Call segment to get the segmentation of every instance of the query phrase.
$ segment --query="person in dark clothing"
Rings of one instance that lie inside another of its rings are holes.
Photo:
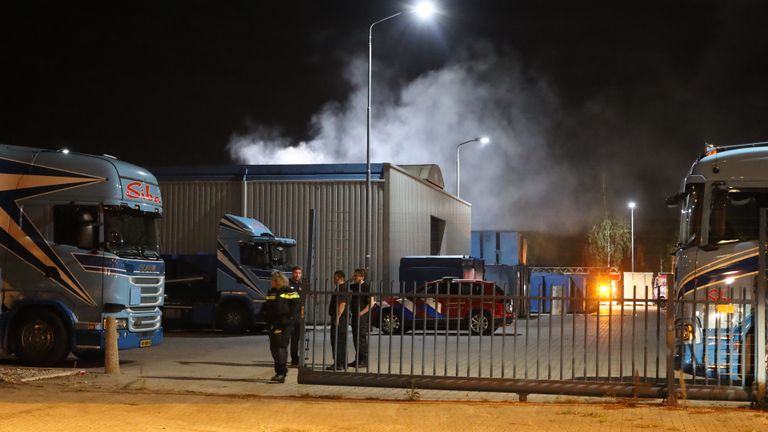
[[[271,288],[267,294],[265,306],[265,316],[269,329],[270,349],[274,362],[275,375],[270,379],[276,382],[283,383],[287,374],[287,366],[288,348],[292,326],[300,309],[300,300],[299,293],[289,286],[288,279],[280,271],[274,271],[271,278]]]
[[[299,367],[299,352],[301,323],[304,316],[303,282],[302,278],[303,270],[300,266],[294,266],[291,272],[291,276],[289,280],[289,286],[298,292],[301,298],[301,305],[300,312],[297,316],[293,324],[290,340],[291,367]]]
[[[337,270],[334,274],[334,281],[335,289],[329,300],[329,307],[328,312],[330,316],[330,337],[333,359],[333,364],[327,367],[328,370],[345,370],[347,366],[347,347],[348,310],[347,306],[348,300],[348,289],[346,285],[346,277],[343,271]]]
[[[368,273],[363,269],[356,269],[353,274],[352,282],[349,286],[350,298],[350,310],[349,314],[351,319],[352,337],[356,352],[355,360],[347,366],[351,368],[366,368],[368,365],[368,343],[370,327],[370,310],[373,304],[369,284],[364,281]]]

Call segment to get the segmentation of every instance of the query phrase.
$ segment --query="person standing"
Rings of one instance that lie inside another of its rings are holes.
[[[330,337],[333,359],[333,364],[325,368],[328,370],[345,370],[347,366],[347,352],[346,347],[347,343],[348,311],[347,305],[348,301],[348,289],[346,283],[346,276],[343,271],[337,270],[334,274],[333,279],[335,288],[330,298],[328,312],[330,316]]]
[[[293,324],[290,340],[290,347],[291,367],[299,367],[299,351],[301,327],[304,316],[303,279],[302,281],[303,269],[299,266],[294,266],[291,270],[291,276],[289,280],[289,285],[299,294],[301,303],[300,311]]]
[[[271,274],[271,288],[267,294],[265,306],[265,316],[269,329],[270,349],[274,362],[275,375],[270,380],[280,383],[284,383],[287,373],[287,367],[288,347],[293,324],[300,309],[300,294],[290,287],[288,280],[282,272],[276,271]]]
[[[366,368],[368,365],[368,361],[370,321],[370,310],[373,304],[373,299],[370,293],[370,289],[369,285],[365,280],[367,276],[367,272],[363,269],[356,269],[353,274],[352,282],[349,286],[350,297],[350,312],[353,343],[356,351],[355,360],[347,366],[351,368]]]

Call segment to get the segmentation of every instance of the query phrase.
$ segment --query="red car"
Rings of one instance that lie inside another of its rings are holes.
[[[390,297],[375,305],[372,311],[371,324],[385,334],[395,334],[416,329],[469,329],[472,334],[491,334],[503,325],[512,323],[515,317],[511,298],[505,297],[504,291],[491,281],[445,278],[427,283],[411,293],[404,294],[399,297]]]

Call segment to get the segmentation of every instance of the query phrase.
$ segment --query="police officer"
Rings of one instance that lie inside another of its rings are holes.
[[[303,293],[303,279],[302,281],[303,269],[299,266],[294,266],[291,270],[291,276],[289,280],[289,285],[300,295],[302,303],[299,314],[297,315],[292,327],[290,342],[291,367],[298,367],[299,363],[299,345],[301,321],[304,316]]]
[[[365,282],[367,275],[366,270],[359,268],[354,271],[352,278],[352,283],[349,284],[350,300],[350,309],[349,313],[351,321],[352,339],[356,350],[355,359],[348,367],[355,368],[366,368],[368,365],[368,343],[370,327],[370,310],[373,304],[373,300],[370,294],[370,289],[369,284]]]
[[[347,366],[347,336],[348,320],[347,318],[349,314],[347,306],[348,300],[348,288],[346,284],[346,274],[341,270],[334,271],[333,280],[335,288],[330,298],[328,311],[330,320],[330,339],[333,358],[333,364],[326,367],[327,370],[346,370]]]
[[[274,271],[271,277],[271,288],[266,296],[265,311],[265,316],[269,329],[270,348],[274,363],[275,374],[270,380],[280,383],[284,383],[287,372],[288,347],[293,324],[300,309],[300,294],[290,287],[288,280],[280,271]]]

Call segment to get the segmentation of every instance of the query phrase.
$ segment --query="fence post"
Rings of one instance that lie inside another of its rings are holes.
[[[766,228],[768,209],[760,208],[760,222],[758,279],[756,297],[756,307],[754,313],[755,369],[755,374],[754,387],[758,406],[765,407],[766,380],[768,372],[766,366],[766,245]]]
[[[672,286],[672,291],[671,296],[668,289],[668,298],[666,310],[666,346],[667,350],[666,363],[666,376],[667,398],[667,405],[672,406],[677,406],[677,390],[676,386],[674,361],[675,355],[675,312],[678,289],[677,280]]]

